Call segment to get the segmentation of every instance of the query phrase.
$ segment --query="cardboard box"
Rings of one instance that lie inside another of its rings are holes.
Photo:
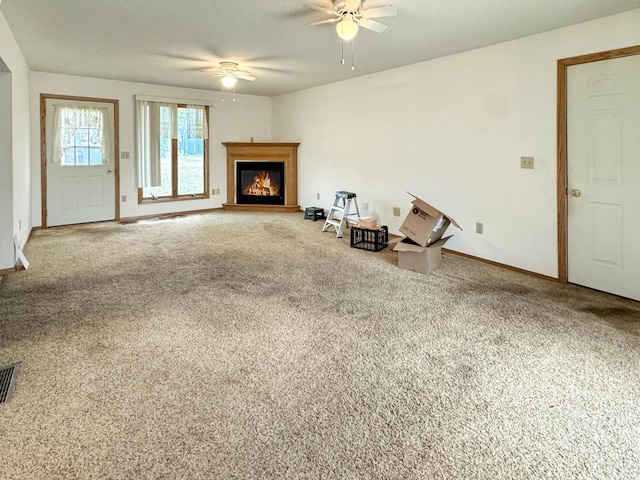
[[[448,236],[440,239],[429,246],[425,247],[416,244],[412,240],[405,239],[397,243],[393,250],[398,252],[398,266],[401,268],[425,274],[430,273],[436,269],[441,263],[441,248],[452,236]]]
[[[360,217],[358,220],[357,226],[361,228],[374,229],[378,227],[377,223],[377,219],[374,217],[368,216],[370,217]]]
[[[404,235],[423,247],[431,246],[441,238],[450,224],[452,224],[462,230],[454,219],[412,194],[408,192],[414,199],[412,202],[413,206],[399,229]]]

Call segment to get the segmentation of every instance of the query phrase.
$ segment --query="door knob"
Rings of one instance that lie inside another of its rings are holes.
[[[580,197],[581,195],[581,191],[579,189],[575,189],[575,188],[570,191],[571,195],[575,197]]]
[[[112,169],[108,169],[107,172],[107,174],[109,174],[113,173],[113,170]]]

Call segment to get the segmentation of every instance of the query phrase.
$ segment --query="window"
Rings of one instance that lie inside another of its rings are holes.
[[[92,166],[101,165],[108,161],[107,150],[106,109],[102,108],[56,106],[54,112],[54,145],[53,160],[63,166]]]
[[[139,185],[139,203],[179,200],[199,198],[208,198],[208,136],[207,127],[208,107],[177,104],[144,102],[148,105],[138,105],[138,128],[141,129],[140,120],[147,124],[149,129],[146,135],[141,137],[148,139],[148,149],[142,148],[140,144],[141,138],[138,138],[138,159],[142,172],[140,176],[143,181]],[[144,152],[148,152],[148,163],[143,162]]]

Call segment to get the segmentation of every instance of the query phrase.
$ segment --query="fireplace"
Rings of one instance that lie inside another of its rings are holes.
[[[226,170],[227,174],[227,202],[222,204],[224,210],[243,211],[302,212],[298,202],[298,172],[297,149],[300,143],[264,143],[224,142],[227,152]]]
[[[236,161],[236,204],[285,205],[285,179],[284,162],[244,161]]]

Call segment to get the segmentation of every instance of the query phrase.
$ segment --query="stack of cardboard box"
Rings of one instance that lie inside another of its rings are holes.
[[[436,269],[441,264],[441,248],[452,236],[442,237],[450,224],[462,230],[454,219],[414,195],[410,194],[414,198],[412,202],[413,206],[399,229],[406,237],[396,244],[393,250],[398,252],[398,267],[426,274]]]

